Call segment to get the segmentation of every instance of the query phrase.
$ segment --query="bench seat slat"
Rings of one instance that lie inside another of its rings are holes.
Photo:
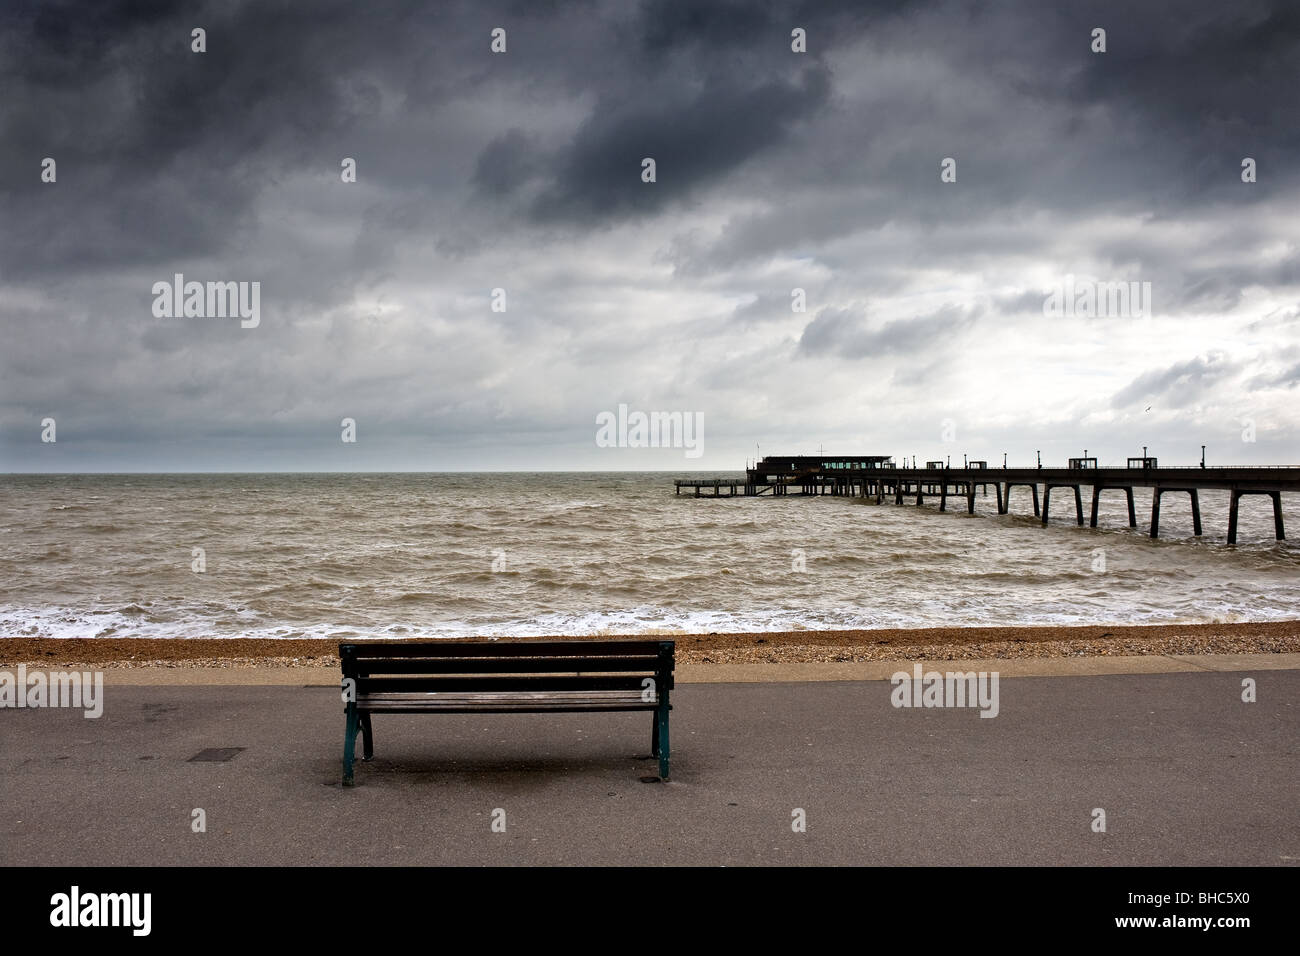
[[[444,713],[465,714],[488,713],[548,713],[605,712],[654,712],[654,705],[633,705],[607,702],[569,703],[544,700],[530,703],[524,701],[487,704],[439,703],[416,706],[398,704],[377,706],[363,712],[371,714],[429,714]]]
[[[639,694],[646,679],[654,680],[654,674],[640,675],[559,675],[496,676],[448,675],[432,677],[387,677],[357,678],[356,691],[359,696],[385,692],[408,692],[429,691],[452,692],[493,692],[635,691]]]
[[[638,701],[642,696],[640,691],[624,690],[590,691],[578,691],[510,692],[492,691],[451,693],[431,691],[381,692],[358,695],[358,704],[362,706],[372,702],[433,699],[462,699],[471,701],[501,699],[515,700],[530,699],[534,700],[555,699],[563,700],[594,699],[616,701]]]
[[[495,657],[518,656],[550,657],[619,656],[654,656],[658,654],[660,641],[583,640],[559,641],[500,640],[496,641],[458,641],[448,639],[440,642],[385,643],[372,645],[361,643],[340,645],[340,650],[347,648],[350,655],[360,662],[375,658],[435,657]]]
[[[469,711],[531,711],[575,709],[589,710],[604,709],[653,709],[659,704],[656,695],[645,701],[637,691],[575,692],[528,692],[430,693],[408,692],[359,695],[357,703],[359,710],[373,712],[429,712],[459,709]]]
[[[616,672],[655,672],[658,658],[641,655],[629,657],[533,658],[508,657],[504,658],[487,657],[469,658],[460,657],[384,659],[368,659],[357,662],[356,671],[357,675],[389,674],[538,673],[566,673],[593,671]]]

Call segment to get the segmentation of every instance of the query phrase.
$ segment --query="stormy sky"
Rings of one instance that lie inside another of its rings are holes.
[[[1290,0],[1215,2],[538,2],[19,2],[0,12],[0,471],[738,469],[756,453],[829,452],[1002,459],[1057,463],[1086,449],[1108,463],[1149,448],[1165,462],[1251,463],[1300,462],[1300,96],[1300,5]],[[704,453],[597,446],[596,417],[619,408],[702,414]],[[154,285],[181,273],[187,281],[260,282],[260,319],[156,315]],[[1045,314],[1044,300],[1071,283],[1150,283],[1142,314]],[[341,441],[343,418],[356,421],[356,442]],[[794,29],[806,31],[806,53],[791,50]],[[343,182],[343,159],[356,160],[356,182]],[[1256,182],[1243,182],[1243,158],[1255,160]],[[55,419],[57,441],[42,441],[44,419]],[[955,182],[940,179],[944,159],[955,159]],[[505,53],[491,51],[495,28],[505,30]],[[205,53],[192,50],[194,28],[205,30]],[[643,159],[655,160],[655,182],[643,182]]]

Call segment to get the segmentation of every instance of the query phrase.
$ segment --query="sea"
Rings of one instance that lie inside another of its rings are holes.
[[[997,516],[994,496],[979,497],[973,517],[958,496],[947,509],[827,496],[701,498],[675,493],[671,473],[525,473],[0,475],[0,635],[63,638],[430,638],[471,636],[659,634],[910,627],[1263,621],[1300,618],[1300,544],[1274,540],[1271,504],[1266,497],[1243,498],[1238,546],[1226,545],[1227,493],[1201,493],[1205,535],[1195,538],[1187,495],[1164,495],[1159,540],[1147,535],[1151,493],[1138,489],[1138,529],[1128,529],[1123,493],[1106,493],[1097,529],[1076,527],[1072,494],[1057,491],[1048,527],[1034,517],[1027,489],[1016,489],[1009,516]],[[1284,496],[1285,520],[1300,536],[1300,496]]]

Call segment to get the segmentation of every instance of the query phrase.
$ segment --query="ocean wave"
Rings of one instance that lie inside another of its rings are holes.
[[[975,517],[916,507],[853,508],[846,499],[786,500],[737,499],[726,505],[675,497],[662,475],[493,477],[501,494],[488,498],[475,476],[310,476],[243,476],[49,477],[0,485],[5,534],[0,539],[0,635],[207,637],[539,635],[973,625],[1294,619],[1300,606],[1300,544],[1273,540],[1271,508],[1243,511],[1240,544],[1226,546],[1226,496],[1204,495],[1205,541],[1190,537],[1190,521],[1172,509],[1160,541],[1126,527],[1126,508],[1103,502],[1102,529],[1075,528],[1070,507],[1046,530],[1031,513],[1007,518],[982,509]],[[193,547],[206,548],[206,573],[190,572]],[[1098,549],[1104,551],[1104,572],[1093,569]],[[506,570],[491,570],[502,551]],[[346,520],[335,509],[347,499]]]

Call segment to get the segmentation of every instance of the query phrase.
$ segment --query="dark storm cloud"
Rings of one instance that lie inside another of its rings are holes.
[[[845,144],[887,141],[902,146],[880,156],[841,150],[823,129],[814,148],[828,156],[798,163],[806,182],[827,188],[853,180],[888,185],[896,201],[874,209],[851,201],[815,228],[822,237],[890,219],[902,204],[915,216],[976,216],[998,202],[1022,202],[1044,190],[1055,204],[1162,204],[1204,193],[1227,196],[1244,151],[1261,160],[1261,182],[1241,199],[1260,201],[1293,177],[1300,122],[1294,98],[1277,95],[1300,71],[1300,14],[1295,6],[1245,2],[1224,10],[1096,2],[1067,12],[1035,5],[1028,32],[1024,8],[1010,4],[977,13],[933,4],[644,4],[595,43],[575,21],[536,36],[536,19],[518,26],[511,55],[541,87],[569,88],[576,77],[596,106],[566,142],[546,150],[524,130],[506,130],[484,143],[471,181],[484,193],[510,192],[533,176],[546,185],[529,208],[538,222],[601,223],[631,213],[652,212],[719,182],[823,113],[835,89],[823,57],[877,29],[884,43],[906,36],[919,56],[942,59],[953,67],[947,83],[995,79],[1057,113],[1102,108],[1119,123],[1101,143],[1086,126],[1051,151],[1021,142],[1037,121],[1033,115],[981,116],[977,140],[940,122],[944,101],[960,109],[962,89],[914,90],[914,104],[878,103],[867,116],[831,116]],[[11,268],[58,270],[74,259],[106,268],[161,252],[195,255],[222,249],[281,171],[313,164],[333,176],[336,159],[370,137],[384,89],[405,90],[409,109],[432,112],[466,90],[464,83],[509,84],[519,73],[490,72],[460,33],[473,31],[483,44],[488,24],[521,11],[450,5],[433,18],[406,1],[372,5],[362,13],[349,4],[190,6],[161,3],[30,6],[10,11],[4,57],[11,95],[0,118],[6,143],[26,142],[62,163],[62,187],[53,195],[34,180],[32,151],[6,149],[0,161],[0,189],[13,221],[49,223],[48,245],[10,239],[0,249]],[[935,160],[958,152],[964,176],[981,179],[978,201],[933,189]],[[809,30],[811,63],[798,72],[787,54],[791,24]],[[780,208],[764,252],[797,238],[805,227]],[[1081,55],[1089,23],[1110,23],[1110,49],[1103,58]],[[410,168],[383,172],[397,189],[439,188]],[[206,22],[210,49],[200,57],[188,52],[189,28]],[[647,154],[659,161],[659,183],[641,189],[638,164]],[[561,19],[589,19],[594,5],[557,5],[548,12]],[[1116,159],[1123,164],[1130,188],[1116,190]],[[1023,135],[989,135],[991,121]],[[566,60],[559,36],[579,48]],[[760,220],[745,232],[763,234]]]
[[[28,224],[42,223],[51,241],[32,244],[11,228],[4,231],[4,258],[17,268],[63,271],[82,265],[110,267],[169,252],[198,253],[212,249],[237,229],[241,217],[281,164],[304,159],[303,133],[318,136],[348,120],[333,79],[313,58],[306,43],[287,43],[290,36],[304,34],[312,20],[305,10],[296,16],[282,7],[266,10],[258,30],[240,26],[238,7],[228,15],[163,3],[135,4],[43,4],[28,8],[29,18],[11,9],[3,46],[6,86],[16,92],[0,113],[0,134],[11,146],[0,154],[0,193],[10,213]],[[30,173],[45,155],[59,162],[59,186],[51,190]],[[189,49],[190,28],[200,20],[208,25],[209,53],[195,56]],[[292,95],[276,95],[276,77],[292,78]]]
[[[476,162],[474,177],[474,184],[481,193],[490,197],[505,196],[515,192],[538,172],[541,148],[536,139],[519,129],[511,129],[488,145],[479,156]]]
[[[788,50],[793,27],[803,28],[811,39],[807,50],[815,56],[898,14],[917,11],[932,5],[928,0],[789,0],[718,0],[708,3],[683,3],[676,0],[649,0],[639,5],[636,27],[643,49],[652,54],[665,55],[683,50],[700,49],[711,53],[721,50],[751,54],[771,48]]]
[[[1298,174],[1289,158],[1300,144],[1296,98],[1276,95],[1300,69],[1300,5],[1250,0],[1229,5],[1173,3],[1132,4],[1110,3],[1095,5],[1098,24],[1106,17],[1114,25],[1106,69],[1078,73],[1078,86],[1090,101],[1119,105],[1143,117],[1151,141],[1165,140],[1196,156],[1182,187],[1197,191],[1227,192],[1231,180],[1223,174],[1239,168],[1240,155],[1250,155],[1293,183]]]
[[[934,225],[1027,214],[1046,208],[1077,219],[1108,210],[1121,214],[1179,218],[1197,208],[1226,202],[1238,207],[1275,202],[1300,187],[1300,166],[1291,160],[1300,145],[1300,99],[1279,95],[1300,73],[1300,27],[1294,6],[1260,0],[1232,5],[1093,3],[1072,6],[996,4],[977,9],[950,3],[879,25],[868,35],[869,57],[837,68],[859,67],[891,95],[874,97],[869,86],[854,109],[828,111],[816,154],[804,152],[777,166],[758,188],[779,189],[770,209],[738,222],[703,253],[717,267],[775,254],[792,243],[845,236],[898,219]],[[1241,159],[1254,157],[1269,174],[1247,188],[1240,181]],[[958,159],[958,184],[937,189],[940,157]],[[1108,53],[1088,52],[1090,30],[1104,24],[1108,31]],[[922,70],[926,82],[899,85],[892,70]],[[826,200],[835,189],[842,193],[817,217],[803,213]],[[1036,229],[1025,227],[1011,241],[1034,241]],[[891,68],[890,56],[903,52],[908,59]]]
[[[1016,375],[973,378],[969,407],[1002,407],[1002,393],[1052,382],[1053,407],[1022,401],[1046,427],[1065,427],[1080,406],[1215,403],[1270,401],[1294,387],[1294,210],[1300,197],[1300,6],[1289,2],[1181,3],[735,2],[420,3],[142,2],[5,4],[0,16],[0,307],[0,469],[29,463],[32,421],[53,413],[115,463],[151,462],[150,438],[234,461],[260,440],[280,467],[342,461],[305,452],[356,414],[364,436],[392,435],[395,465],[427,466],[426,448],[493,450],[477,462],[513,462],[512,445],[590,447],[589,413],[624,400],[705,410],[744,446],[759,431],[798,435],[808,421],[860,435],[850,407],[885,400],[908,410],[879,428],[927,428],[946,414],[926,392],[935,378],[1005,363]],[[264,315],[258,330],[152,316],[150,287],[178,271],[194,279],[261,280]],[[1153,283],[1156,312],[1184,323],[1042,322],[1042,300],[1064,274]],[[842,425],[820,405],[829,384],[850,396]],[[508,28],[509,53],[489,53],[489,30]],[[939,183],[939,159],[958,159],[958,183]],[[1108,29],[1108,53],[1088,52],[1092,27]],[[1241,157],[1258,159],[1259,182],[1240,183]],[[42,157],[58,159],[58,184],[39,182]],[[793,287],[806,289],[810,318],[790,311]],[[862,375],[873,356],[894,359],[889,375]],[[509,312],[488,310],[493,288],[509,288]],[[754,401],[780,376],[782,407]],[[342,157],[357,158],[358,183],[339,182]],[[808,30],[808,54],[789,51],[793,27]],[[190,53],[192,27],[206,28],[208,53]],[[1296,416],[1280,403],[1257,413],[1284,424]],[[641,183],[641,159],[657,160],[657,183]]]
[[[641,5],[638,16],[642,47],[649,53],[667,54],[691,46],[703,46],[713,50],[739,47],[751,49],[765,42],[783,43],[791,28],[775,23],[778,5],[744,0],[725,0],[715,3],[678,3],[671,0],[654,0]]]
[[[726,74],[711,75],[700,92],[686,100],[625,107],[608,103],[578,132],[572,145],[555,158],[554,184],[539,197],[531,212],[541,222],[609,223],[626,214],[655,212],[673,202],[689,198],[693,191],[712,182],[788,136],[792,125],[817,113],[829,97],[830,79],[825,68],[808,68],[792,80],[775,79],[756,86],[742,86]],[[642,160],[654,158],[657,168],[655,183],[641,182]]]

